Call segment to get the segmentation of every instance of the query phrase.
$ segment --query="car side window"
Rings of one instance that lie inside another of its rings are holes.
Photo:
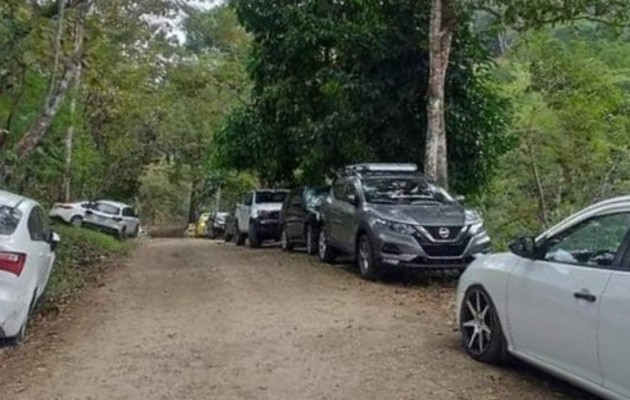
[[[358,197],[358,192],[355,184],[353,183],[355,182],[348,182],[345,192],[345,199],[349,199],[347,198],[351,195],[354,195],[357,199]]]
[[[302,203],[302,191],[300,191],[293,193],[291,196],[290,205],[293,207],[301,207]]]
[[[45,221],[42,217],[43,213],[39,207],[36,207],[31,210],[27,223],[29,233],[31,240],[36,241],[47,241]]]
[[[135,215],[134,211],[130,208],[127,207],[123,209],[122,214],[125,217],[134,217]]]
[[[622,243],[630,228],[630,213],[618,213],[593,218],[586,221],[550,240],[547,244],[547,248],[544,257],[545,261],[588,266],[597,267],[604,267],[613,265]]]
[[[346,197],[346,193],[345,190],[346,186],[346,182],[344,181],[337,181],[333,186],[333,194],[334,198],[338,200],[345,201]]]

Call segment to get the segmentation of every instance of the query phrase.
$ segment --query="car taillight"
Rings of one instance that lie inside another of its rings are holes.
[[[5,271],[13,274],[19,277],[22,272],[25,264],[26,258],[26,254],[20,253],[4,252],[0,252],[0,271]]]

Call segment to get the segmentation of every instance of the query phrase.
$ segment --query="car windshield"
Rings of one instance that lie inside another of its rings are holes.
[[[226,212],[219,212],[218,214],[217,212],[215,219],[219,221],[224,221],[227,217],[230,214]]]
[[[94,210],[95,210],[102,213],[110,215],[118,215],[120,210],[116,207],[112,205],[104,203],[97,203],[94,208]]]
[[[283,203],[285,198],[288,194],[286,192],[262,191],[256,193],[256,204],[269,203]]]
[[[330,190],[327,186],[322,188],[310,188],[305,191],[305,203],[308,208],[314,208],[320,205],[323,198],[329,193]]]
[[[22,213],[18,210],[14,208],[4,205],[0,205],[0,235],[10,235],[14,233],[22,217]]]
[[[365,200],[369,203],[396,204],[442,204],[453,203],[454,199],[443,189],[428,182],[424,179],[416,177],[380,177],[378,178],[367,178],[362,181],[362,188],[365,196]]]

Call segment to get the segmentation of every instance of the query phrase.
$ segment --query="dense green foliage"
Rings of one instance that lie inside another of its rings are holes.
[[[110,261],[123,256],[132,248],[128,242],[123,242],[113,237],[98,232],[59,225],[53,227],[60,235],[62,240],[57,251],[57,260],[53,269],[47,289],[47,295],[55,299],[72,295],[87,284],[99,271],[99,267]]]
[[[305,4],[295,1],[284,2],[252,1],[234,1],[242,22],[254,37],[250,74],[254,85],[251,104],[244,106],[233,115],[218,138],[221,155],[228,166],[253,169],[267,182],[320,182],[335,169],[346,163],[369,160],[422,162],[426,127],[427,43],[428,7],[425,2],[417,0],[399,1],[353,1],[337,3],[314,1]],[[506,103],[493,89],[487,71],[493,67],[488,53],[480,44],[480,39],[465,28],[458,31],[447,88],[448,137],[455,190],[469,193],[489,182],[498,157],[511,144],[504,130]]]
[[[482,194],[488,219],[495,230],[495,236],[508,237],[523,231],[538,231],[579,208],[614,195],[627,194],[630,189],[630,128],[629,105],[630,86],[627,73],[630,69],[630,39],[626,36],[618,36],[609,29],[596,24],[585,23],[577,26],[543,30],[525,37],[505,59],[497,72],[503,80],[501,88],[512,101],[515,111],[510,129],[519,139],[519,146],[503,157],[499,175],[494,181],[490,191]]]
[[[158,224],[183,223],[214,207],[230,209],[243,192],[255,186],[322,182],[343,164],[360,161],[414,161],[422,165],[425,147],[429,4],[420,0],[309,0],[232,0],[229,5],[202,11],[187,7],[182,27],[188,39],[182,45],[168,36],[150,15],[173,15],[175,2],[98,1],[87,18],[81,55],[82,77],[67,92],[45,136],[24,162],[16,162],[16,146],[41,114],[50,90],[76,58],[73,50],[79,11],[71,5],[61,20],[56,0],[29,2],[6,0],[0,4],[0,163],[17,167],[8,187],[48,203],[61,199],[68,127],[75,127],[71,169],[73,199],[107,197],[136,203],[146,222]],[[537,231],[595,200],[626,192],[630,187],[629,139],[630,41],[626,30],[628,11],[624,1],[575,0],[556,3],[516,0],[457,0],[460,7],[447,80],[446,122],[452,190],[469,195],[471,205],[482,209],[499,243],[524,230]],[[73,114],[70,105],[73,98],[78,106]]]

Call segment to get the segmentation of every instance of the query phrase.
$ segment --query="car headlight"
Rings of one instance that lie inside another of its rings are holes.
[[[484,231],[486,231],[482,222],[479,222],[472,225],[471,224],[470,230],[470,234],[475,235]]]
[[[395,232],[406,235],[413,235],[416,231],[415,226],[407,224],[384,220],[380,219],[376,219],[376,224],[380,226],[388,229]]]

